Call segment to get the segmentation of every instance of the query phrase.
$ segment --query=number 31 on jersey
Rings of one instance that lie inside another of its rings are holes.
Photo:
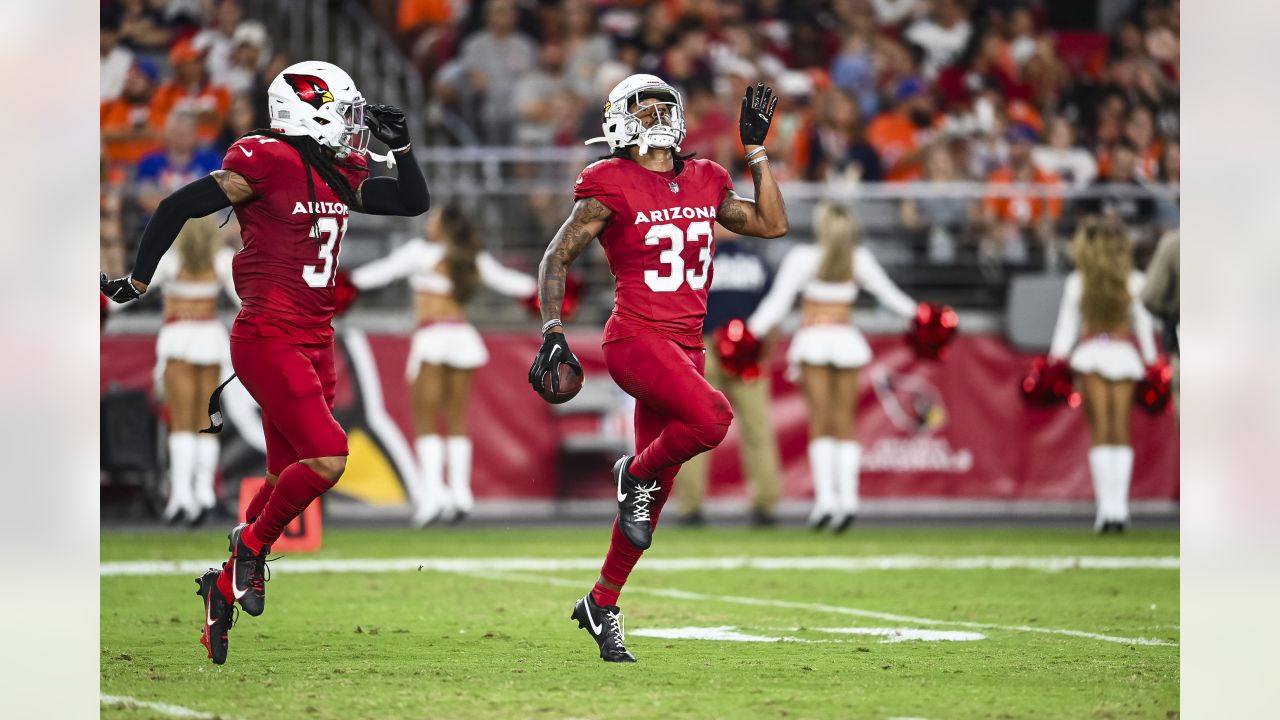
[[[334,277],[335,263],[333,249],[345,233],[348,220],[344,217],[340,226],[336,218],[327,216],[318,218],[311,230],[310,237],[323,240],[319,246],[318,256],[323,262],[323,266],[309,265],[303,267],[302,276],[308,286],[314,288],[322,288],[328,286]]]
[[[711,259],[711,246],[712,230],[710,221],[697,221],[689,224],[687,234],[674,224],[660,224],[652,226],[645,237],[645,245],[658,245],[667,240],[671,246],[660,251],[659,261],[668,268],[667,272],[656,270],[646,270],[644,274],[646,284],[655,292],[677,292],[686,281],[692,290],[701,290],[706,286]],[[686,241],[690,243],[703,243],[698,255],[699,268],[686,270],[682,255]]]

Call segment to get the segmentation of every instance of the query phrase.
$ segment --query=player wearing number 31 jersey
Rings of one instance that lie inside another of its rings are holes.
[[[763,83],[745,92],[740,119],[741,138],[755,186],[755,201],[736,196],[727,171],[712,161],[677,154],[685,132],[681,97],[674,88],[653,75],[631,75],[611,91],[603,115],[604,138],[613,154],[585,168],[574,184],[575,209],[549,245],[540,267],[539,284],[544,340],[528,375],[536,392],[549,376],[558,393],[560,363],[581,369],[562,332],[560,312],[567,266],[598,236],[616,280],[615,308],[605,328],[603,349],[607,368],[617,384],[636,399],[635,428],[637,455],[622,457],[613,468],[619,511],[598,583],[575,605],[572,617],[594,637],[605,662],[635,662],[625,646],[617,598],[631,570],[652,541],[652,533],[681,463],[720,444],[733,417],[727,399],[704,379],[703,321],[706,314],[707,290],[713,280],[713,222],[740,234],[775,238],[787,232],[787,215],[763,145],[777,100]]]
[[[239,602],[248,615],[261,615],[265,605],[265,562],[271,546],[287,525],[342,477],[348,452],[346,435],[332,415],[336,380],[331,329],[340,244],[352,212],[414,216],[428,210],[429,196],[424,176],[411,155],[406,119],[400,109],[382,105],[367,106],[348,73],[329,63],[310,61],[287,67],[268,88],[271,129],[250,132],[229,147],[221,169],[184,187],[162,202],[144,232],[131,276],[114,280],[101,277],[101,291],[117,302],[128,302],[144,293],[158,262],[186,221],[232,206],[240,223],[244,247],[233,259],[233,280],[243,304],[231,332],[231,361],[240,380],[261,407],[267,448],[267,480],[246,510],[247,523],[236,526],[229,535],[231,559],[197,579],[205,613],[202,641],[214,663],[225,663],[234,602]],[[365,157],[370,133],[402,159],[398,177],[370,178]]]

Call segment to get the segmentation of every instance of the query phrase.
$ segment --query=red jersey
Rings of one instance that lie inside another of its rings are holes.
[[[322,343],[332,341],[331,321],[334,311],[334,288],[341,240],[346,230],[350,210],[313,168],[315,204],[312,208],[300,153],[285,142],[266,136],[244,136],[228,149],[222,167],[245,177],[256,196],[251,200],[234,208],[242,230],[243,248],[234,256],[233,278],[243,306],[230,333],[233,339],[281,341],[293,343]],[[354,154],[338,164],[354,189],[369,176],[365,157]]]
[[[614,213],[599,238],[616,281],[614,310],[605,328],[604,343],[648,332],[658,332],[689,348],[702,348],[702,328],[707,306],[707,292],[713,278],[714,226],[719,205],[733,185],[727,170],[708,159],[686,160],[680,173],[650,171],[630,159],[610,158],[591,164],[578,176],[574,190],[575,199],[594,197]]]

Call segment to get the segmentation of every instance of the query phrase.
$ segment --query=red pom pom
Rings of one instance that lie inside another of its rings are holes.
[[[955,310],[949,306],[927,303],[921,303],[906,334],[905,339],[918,357],[925,359],[940,359],[946,356],[947,347],[954,338],[958,329],[958,316]]]
[[[561,318],[566,321],[570,320],[576,312],[580,304],[582,289],[582,281],[575,275],[567,275],[565,282],[565,291],[561,306]],[[520,301],[530,313],[537,316],[541,315],[540,299],[537,291]]]
[[[1167,359],[1162,357],[1148,367],[1144,379],[1136,384],[1135,388],[1134,401],[1140,408],[1154,415],[1165,414],[1171,411],[1172,384],[1173,370]]]
[[[750,332],[742,318],[734,318],[713,333],[714,348],[726,375],[752,381],[761,375],[759,362],[763,344]]]
[[[344,315],[359,295],[359,290],[351,281],[348,274],[344,271],[339,270],[335,275],[334,283],[335,315]]]
[[[1024,398],[1029,404],[1039,407],[1048,407],[1064,403],[1073,408],[1079,407],[1083,399],[1073,386],[1072,373],[1066,361],[1042,356],[1033,359],[1030,371],[1019,386]]]

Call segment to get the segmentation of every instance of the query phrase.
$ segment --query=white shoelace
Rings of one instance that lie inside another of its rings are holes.
[[[616,637],[616,641],[619,647],[624,646],[623,614],[619,613],[612,613],[605,610],[606,621],[608,625],[608,634]]]
[[[637,486],[632,490],[636,493],[635,502],[635,509],[633,513],[633,522],[647,521],[650,520],[650,505],[659,489],[659,483],[655,481],[650,487]]]

